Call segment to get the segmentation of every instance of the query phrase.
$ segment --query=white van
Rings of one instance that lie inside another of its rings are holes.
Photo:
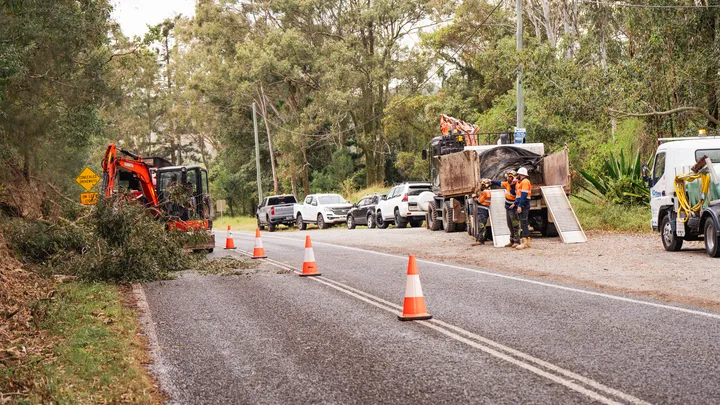
[[[703,208],[684,222],[678,219],[678,210],[679,204],[675,191],[675,176],[691,173],[691,169],[702,156],[707,156],[713,163],[716,173],[720,167],[720,137],[701,137],[687,138],[666,138],[660,139],[652,170],[643,174],[650,187],[651,195],[650,205],[652,214],[651,225],[653,231],[660,232],[664,248],[669,251],[677,251],[681,249],[684,240],[692,241],[705,240],[706,250],[708,254],[714,257],[720,256],[720,249],[718,245],[720,233],[720,223],[718,219],[720,211],[720,196],[713,196],[713,191],[718,186],[711,184],[710,193]],[[713,236],[707,238],[706,231]]]

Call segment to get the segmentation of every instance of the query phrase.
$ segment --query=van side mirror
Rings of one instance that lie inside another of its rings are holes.
[[[641,175],[644,182],[649,183],[650,179],[649,174],[649,170],[648,166],[644,164],[641,169]]]
[[[428,151],[427,149],[423,149],[421,152],[421,156],[422,160],[427,160],[428,156]]]

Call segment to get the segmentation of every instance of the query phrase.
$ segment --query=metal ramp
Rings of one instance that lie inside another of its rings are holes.
[[[574,243],[583,243],[588,241],[562,186],[557,186],[544,186],[540,187],[550,215],[552,216],[555,226],[563,242],[567,244]]]
[[[495,189],[491,191],[490,220],[491,230],[493,238],[493,243],[494,247],[503,247],[510,242],[510,231],[507,224],[505,209],[505,189]]]

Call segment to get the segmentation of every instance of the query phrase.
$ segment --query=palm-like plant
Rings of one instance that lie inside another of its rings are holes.
[[[591,187],[585,186],[584,188],[593,195],[614,204],[627,205],[649,205],[650,195],[650,190],[645,184],[642,178],[642,162],[640,152],[636,152],[634,158],[630,159],[626,159],[623,151],[621,151],[618,159],[612,153],[606,162],[601,173],[594,175],[582,170],[578,171]]]

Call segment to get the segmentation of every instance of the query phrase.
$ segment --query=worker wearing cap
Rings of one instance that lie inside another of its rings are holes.
[[[518,182],[516,186],[516,209],[519,219],[521,231],[521,244],[515,248],[519,250],[530,248],[529,227],[529,220],[530,202],[532,185],[528,177],[528,170],[524,167],[520,167],[517,172],[518,178]]]
[[[477,232],[476,237],[476,241],[470,245],[474,246],[483,245],[485,242],[485,236],[486,224],[489,217],[489,210],[491,199],[491,194],[490,189],[491,183],[491,179],[482,179],[480,183],[480,193],[476,200],[477,202],[475,214]]]
[[[517,173],[513,170],[511,170],[506,173],[506,181],[501,182],[496,180],[492,180],[492,185],[499,186],[505,189],[505,205],[507,226],[510,232],[510,242],[504,246],[507,247],[516,247],[520,245],[520,226],[515,204],[516,196]]]

